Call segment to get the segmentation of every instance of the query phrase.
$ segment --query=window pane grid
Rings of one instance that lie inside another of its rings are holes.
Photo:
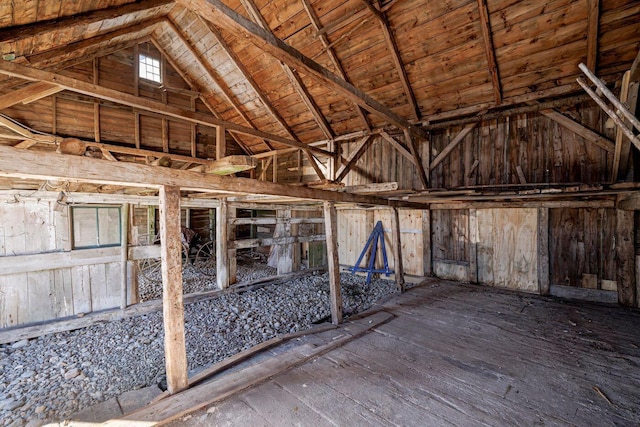
[[[139,57],[139,77],[145,79],[153,81],[161,84],[161,74],[160,61],[154,58],[140,54]]]

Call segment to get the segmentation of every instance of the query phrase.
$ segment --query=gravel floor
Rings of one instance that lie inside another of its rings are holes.
[[[157,383],[164,374],[162,315],[157,313],[96,325],[80,330],[49,335],[35,339],[0,345],[0,426],[42,425],[46,422],[62,420],[87,407],[129,391]],[[185,320],[189,369],[194,370],[211,364],[277,335],[305,329],[330,315],[328,274],[309,274],[283,284],[268,286],[239,293],[225,294],[211,300],[185,306]],[[368,309],[376,301],[396,290],[393,281],[375,280],[367,286],[363,278],[343,273],[341,277],[344,310],[347,315]]]

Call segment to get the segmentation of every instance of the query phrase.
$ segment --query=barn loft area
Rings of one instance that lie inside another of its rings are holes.
[[[67,420],[147,425],[170,422],[199,425],[547,425],[640,425],[640,192],[640,124],[637,103],[640,80],[640,2],[633,0],[552,0],[538,3],[509,0],[12,0],[0,4],[0,426],[40,425]]]

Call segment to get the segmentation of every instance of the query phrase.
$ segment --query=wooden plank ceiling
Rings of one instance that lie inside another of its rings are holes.
[[[17,0],[0,3],[0,48],[4,59],[52,72],[135,44],[142,40],[151,40],[215,110],[220,119],[307,144],[363,130],[430,124],[434,122],[581,92],[574,80],[580,75],[577,64],[583,61],[595,67],[598,76],[610,82],[631,66],[640,45],[640,2],[631,0],[559,0],[523,2],[514,0],[197,0],[82,0],[74,1]],[[287,146],[242,134],[241,141],[253,154]],[[304,55],[303,62],[290,60],[275,47],[268,47],[271,34]],[[0,77],[0,95],[25,85],[24,79]],[[263,36],[249,34],[225,8],[253,22]],[[305,67],[304,62],[315,61],[319,67]],[[319,68],[331,78],[318,78]]]

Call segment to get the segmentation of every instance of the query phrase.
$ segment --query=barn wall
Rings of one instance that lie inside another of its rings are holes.
[[[26,272],[3,274],[9,271],[8,267],[0,268],[0,327],[8,327],[95,311],[120,306],[120,276],[119,247],[71,251],[71,246],[68,208],[56,210],[56,202],[40,201],[20,201],[13,203],[0,202],[0,260],[5,266],[32,265]],[[50,268],[59,263],[72,266],[61,268]]]
[[[162,119],[158,116],[125,106],[104,101],[98,101],[90,97],[64,91],[24,105],[18,104],[4,111],[9,116],[36,130],[68,137],[75,137],[94,142],[97,136],[100,142],[131,147],[136,147],[136,117],[138,117],[139,148],[162,152],[166,147],[171,154],[191,155],[192,130],[197,142],[197,156],[203,158],[215,158],[215,128],[187,123],[182,121]],[[136,82],[134,71],[134,48],[130,47],[97,59],[97,74],[90,60],[59,72],[86,82],[97,82],[100,86],[136,95]],[[161,102],[187,110],[210,113],[206,106],[198,99],[192,102],[192,98],[196,95],[170,64],[165,64],[165,79],[163,87],[147,83],[139,83],[137,89],[139,96]],[[227,137],[227,154],[241,154],[241,150],[232,138]],[[95,120],[94,109],[98,105],[98,120]],[[148,49],[155,51],[153,45],[148,45]],[[162,140],[166,134],[166,145]]]
[[[483,122],[474,128],[430,174],[431,188],[442,188],[449,189],[458,187],[521,184],[518,168],[527,183],[601,183],[609,180],[612,166],[612,155],[563,127],[547,117],[537,113],[529,113]],[[383,138],[377,136],[372,138],[369,147],[343,181],[347,185],[357,185],[384,182],[397,182],[400,189],[421,189],[415,167]],[[562,112],[586,127],[615,140],[615,130],[606,126],[606,116],[596,107],[591,104],[582,104]],[[458,126],[444,130],[431,131],[431,162],[465,126]],[[342,156],[347,159],[357,142],[343,143],[341,145]],[[427,144],[421,143],[420,152],[423,163],[427,163]],[[396,134],[395,139],[404,143],[404,137]]]

